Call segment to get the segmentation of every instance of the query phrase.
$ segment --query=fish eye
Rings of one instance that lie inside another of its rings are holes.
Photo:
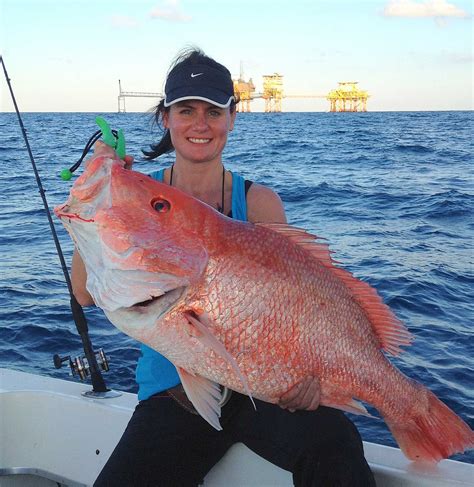
[[[152,206],[157,212],[164,213],[169,211],[171,206],[169,202],[165,199],[161,198],[155,198],[151,203]]]

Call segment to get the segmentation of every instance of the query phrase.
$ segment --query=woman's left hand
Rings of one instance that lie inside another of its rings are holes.
[[[125,169],[132,169],[133,164],[134,160],[133,156],[130,155],[126,155],[124,158],[125,165],[124,166]]]
[[[105,154],[109,153],[112,154],[114,153],[114,149],[109,146],[99,139],[94,145],[94,156],[100,155],[101,153]],[[127,169],[132,169],[133,164],[134,160],[133,156],[129,155],[125,155],[124,159],[124,168]]]
[[[320,401],[320,384],[318,378],[310,376],[306,378],[291,388],[291,389],[281,396],[278,405],[284,409],[288,409],[291,413],[298,409],[301,410],[314,410],[318,408]]]

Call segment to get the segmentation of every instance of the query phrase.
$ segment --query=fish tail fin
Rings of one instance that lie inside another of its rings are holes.
[[[386,418],[385,419],[401,449],[408,458],[415,461],[437,462],[456,453],[461,453],[474,447],[474,431],[458,416],[429,390],[423,387],[424,400],[422,401],[423,411],[418,408],[414,416],[407,421],[396,423]]]

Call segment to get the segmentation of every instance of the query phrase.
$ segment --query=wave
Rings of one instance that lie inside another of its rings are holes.
[[[426,206],[426,217],[432,219],[459,218],[463,218],[468,217],[474,213],[474,197],[464,193],[455,190],[451,190],[430,196],[429,202]]]
[[[394,146],[395,150],[397,150],[403,152],[425,153],[429,153],[434,152],[434,149],[430,147],[424,145],[418,144],[398,144]]]

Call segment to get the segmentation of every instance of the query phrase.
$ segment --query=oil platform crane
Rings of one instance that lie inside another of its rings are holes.
[[[338,88],[330,91],[327,96],[327,99],[330,103],[330,112],[367,112],[367,100],[369,96],[368,92],[361,90],[356,86],[359,82],[339,82]]]

